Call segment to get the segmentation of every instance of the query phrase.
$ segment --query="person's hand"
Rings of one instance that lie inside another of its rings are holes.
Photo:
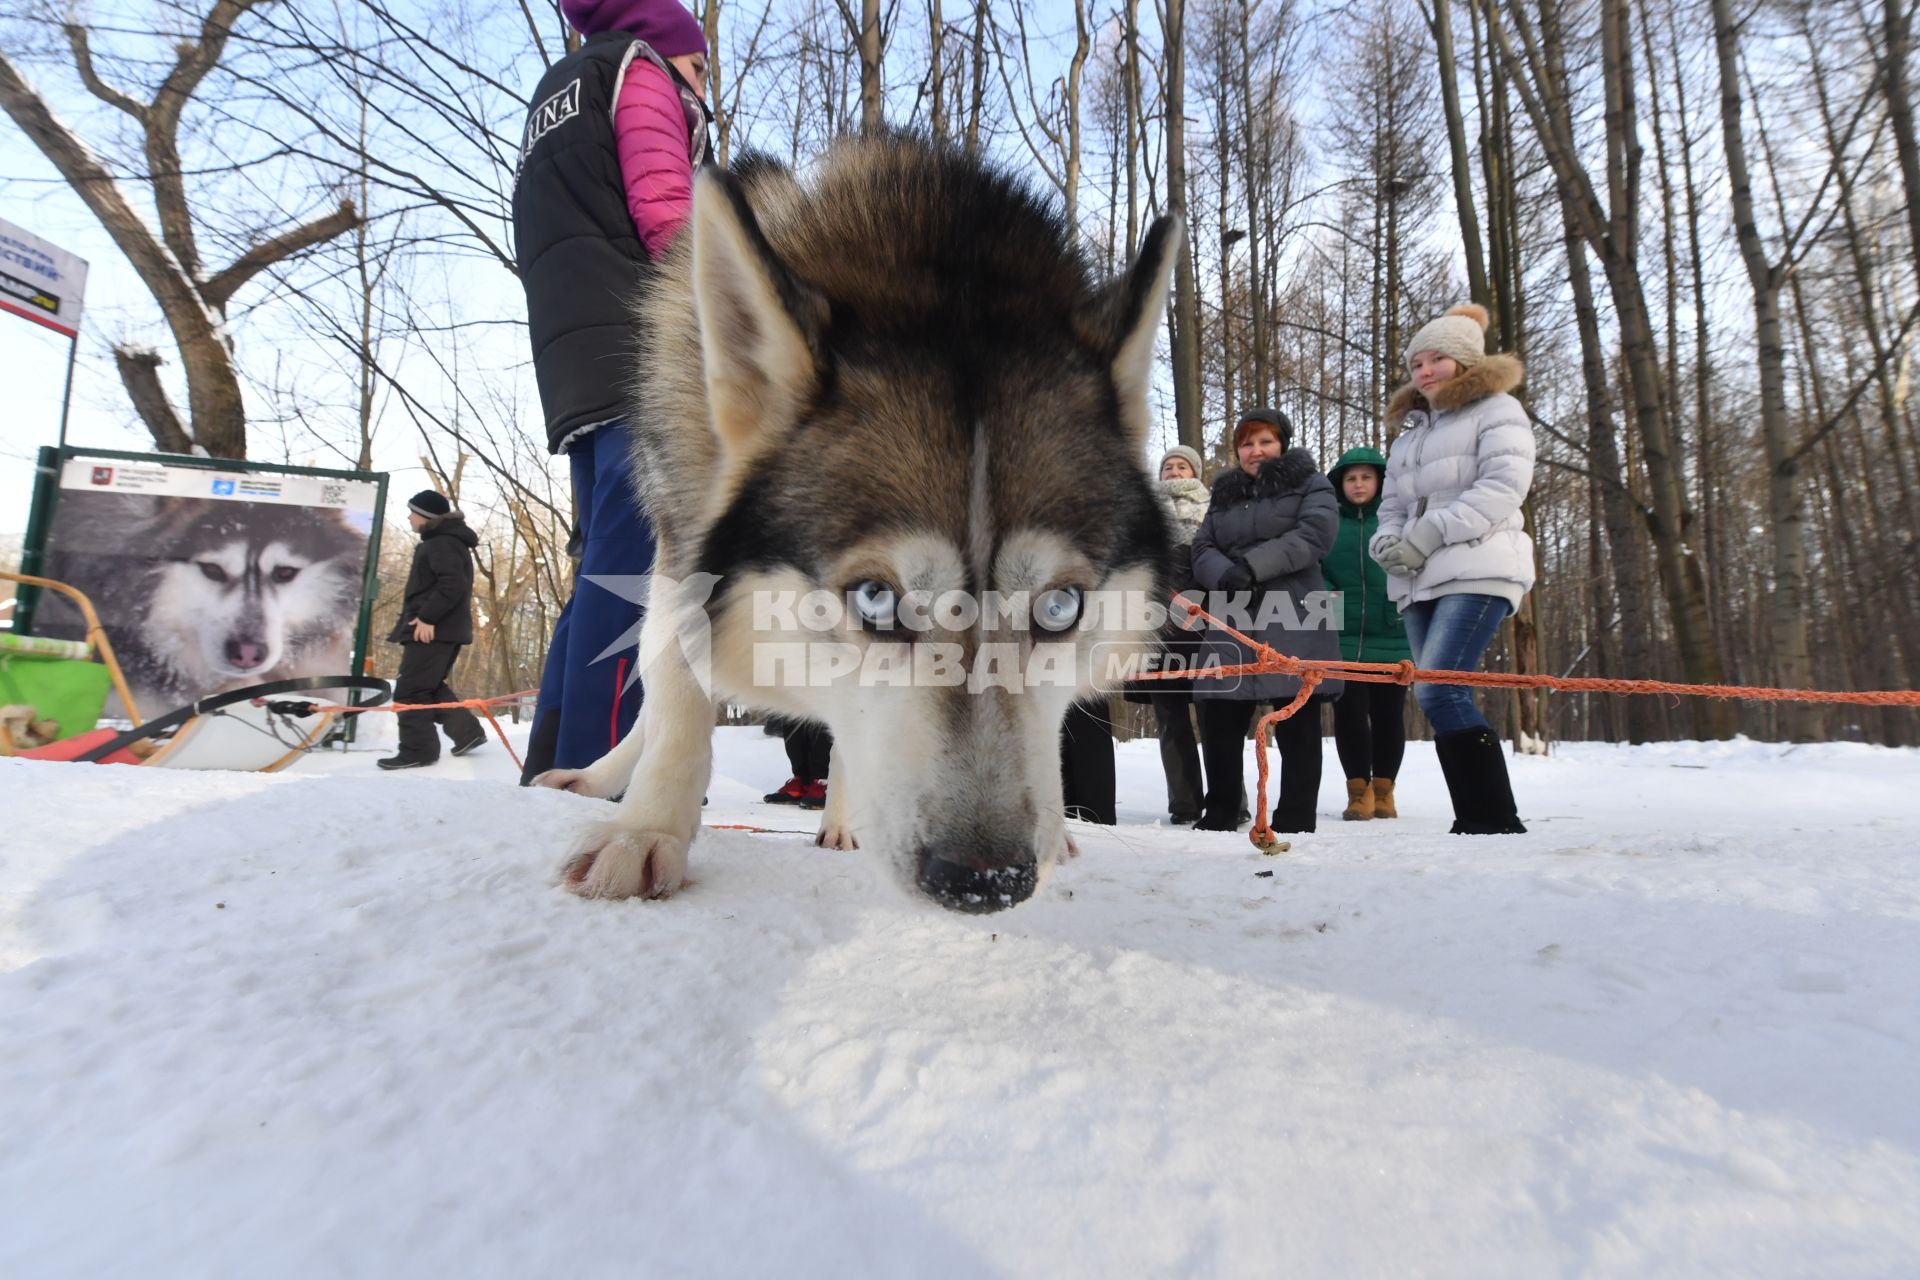
[[[415,618],[413,625],[413,634],[415,642],[426,643],[433,643],[436,634],[434,625]]]
[[[1223,590],[1232,591],[1243,590],[1251,586],[1255,580],[1253,569],[1243,560],[1236,560],[1230,568],[1222,576],[1220,584]]]
[[[1397,536],[1390,535],[1379,540],[1373,552],[1373,558],[1389,575],[1405,578],[1415,577],[1428,556],[1411,543]]]

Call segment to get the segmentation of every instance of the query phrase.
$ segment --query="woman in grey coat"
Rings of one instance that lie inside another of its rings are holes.
[[[1232,436],[1239,465],[1215,477],[1210,507],[1192,541],[1195,582],[1209,593],[1207,610],[1264,644],[1292,657],[1339,660],[1339,626],[1318,567],[1337,535],[1338,513],[1335,492],[1309,450],[1291,447],[1292,426],[1279,411],[1260,406],[1243,412]],[[1193,694],[1200,716],[1208,795],[1197,829],[1234,830],[1243,806],[1245,738],[1256,702],[1289,702],[1300,689],[1297,677],[1270,674],[1196,680]],[[1276,832],[1313,832],[1322,766],[1319,704],[1339,697],[1341,681],[1325,681],[1318,686],[1313,702],[1275,728],[1275,743],[1281,758],[1280,794],[1271,821]],[[1255,662],[1255,652],[1228,636],[1211,631],[1203,643],[1202,667]]]

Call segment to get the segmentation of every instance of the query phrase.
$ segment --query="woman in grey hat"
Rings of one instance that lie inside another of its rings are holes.
[[[1200,754],[1193,726],[1191,680],[1137,681],[1123,695],[1128,702],[1153,706],[1160,755],[1166,779],[1169,819],[1176,825],[1192,824],[1200,817],[1204,788]],[[1194,591],[1191,544],[1208,508],[1210,494],[1201,477],[1201,456],[1190,446],[1178,445],[1166,451],[1160,460],[1156,495],[1168,517],[1173,533],[1168,581],[1174,592]],[[1162,671],[1191,666],[1199,648],[1193,633],[1171,622],[1163,635]]]

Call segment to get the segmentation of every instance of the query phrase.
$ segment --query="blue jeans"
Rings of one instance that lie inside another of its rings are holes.
[[[569,447],[576,521],[582,542],[573,591],[557,621],[543,673],[523,782],[550,768],[582,768],[595,762],[627,733],[637,715],[644,691],[632,674],[638,657],[638,625],[641,613],[633,587],[652,570],[655,548],[651,526],[639,509],[633,489],[627,435],[623,423],[609,423],[598,428]],[[602,576],[629,579],[615,590],[589,579]]]
[[[1409,605],[1401,612],[1418,667],[1430,670],[1474,671],[1510,608],[1504,598],[1478,594],[1454,594]],[[1415,697],[1437,734],[1491,726],[1475,705],[1469,686],[1415,683]]]

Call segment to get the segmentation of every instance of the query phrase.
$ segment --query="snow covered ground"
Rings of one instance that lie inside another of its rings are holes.
[[[1515,765],[1527,838],[1451,839],[1431,748],[1411,748],[1398,823],[1343,824],[1331,743],[1320,832],[1264,859],[1244,839],[1156,826],[1162,786],[1151,742],[1121,748],[1122,826],[1079,831],[1082,850],[1027,906],[987,918],[952,915],[901,890],[876,856],[813,849],[810,816],[757,803],[786,773],[778,743],[752,730],[722,730],[708,821],[783,829],[702,835],[689,889],[669,903],[580,902],[549,885],[562,849],[602,802],[516,789],[498,745],[429,771],[377,775],[371,750],[311,759],[277,777],[0,762],[0,1274],[8,1277],[729,1276],[1912,1276],[1920,1273],[1920,753],[1851,746],[1572,747]]]

